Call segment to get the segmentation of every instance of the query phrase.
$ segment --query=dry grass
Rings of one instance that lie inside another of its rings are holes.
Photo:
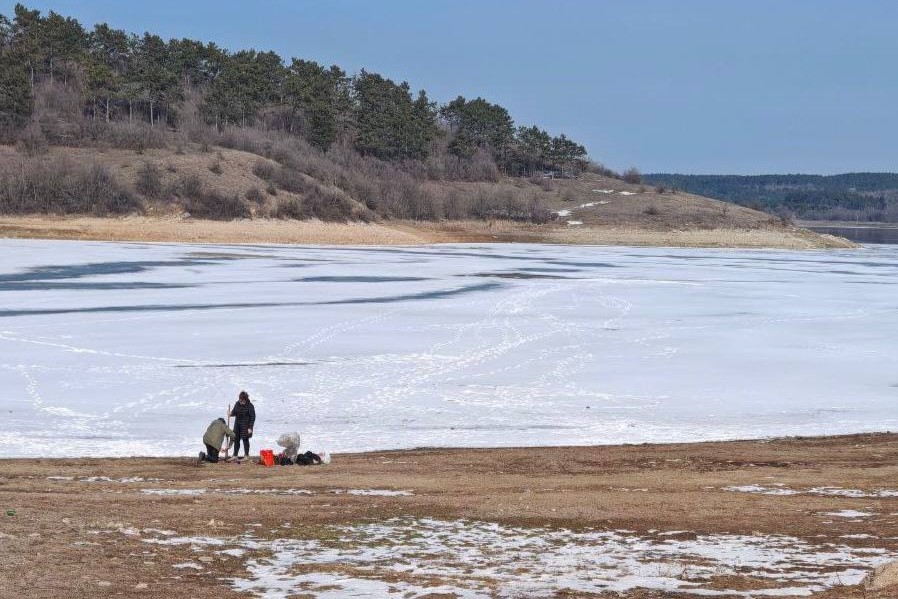
[[[486,242],[514,242],[603,245],[809,249],[854,247],[851,243],[839,238],[812,233],[801,229],[662,231],[631,228],[591,227],[574,228],[561,225],[536,225],[496,221],[453,221],[436,223],[397,221],[369,224],[265,219],[218,221],[173,217],[152,217],[136,216],[120,218],[62,217],[33,216],[29,217],[0,217],[0,237],[17,238],[204,243],[255,243],[333,245],[414,245],[435,243]]]
[[[844,239],[827,235],[821,235],[802,229],[792,228],[734,229],[727,228],[690,230],[661,230],[607,227],[569,227],[565,229],[555,229],[546,235],[546,241],[553,243],[646,246],[687,247],[754,248],[773,248],[803,250],[807,249],[852,248],[857,246]]]
[[[789,534],[817,545],[827,542],[872,545],[898,551],[898,498],[859,498],[805,495],[779,496],[723,491],[724,486],[780,483],[793,490],[835,485],[856,489],[894,489],[898,468],[898,435],[882,434],[811,439],[630,446],[487,449],[434,449],[337,455],[330,466],[310,468],[283,467],[266,469],[247,463],[196,466],[193,459],[0,460],[0,508],[17,510],[14,517],[4,517],[0,538],[0,597],[48,597],[143,596],[133,590],[137,580],[149,584],[145,594],[203,599],[236,596],[221,578],[245,573],[239,560],[218,557],[214,567],[172,578],[172,565],[198,558],[187,546],[155,549],[124,535],[93,535],[90,531],[128,527],[170,529],[182,534],[228,536],[242,533],[250,523],[258,523],[260,535],[292,522],[291,535],[308,538],[327,533],[326,525],[379,520],[399,516],[492,521],[517,526],[624,529],[647,535],[651,531],[689,530],[697,534]],[[149,497],[139,492],[143,487],[200,488],[311,489],[314,496],[225,495]],[[47,480],[48,476],[156,477],[164,482],[141,483],[61,482]],[[415,490],[411,497],[360,497],[328,493],[338,489],[386,488]],[[842,587],[817,597],[883,599],[895,595],[864,593],[860,587]],[[874,512],[877,516],[859,520],[823,517],[824,513],[846,509]],[[623,598],[678,597],[674,594],[632,591]],[[877,538],[854,541],[841,535],[863,535]],[[41,567],[32,567],[39,554]]]
[[[0,236],[17,238],[203,243],[251,243],[337,245],[412,245],[432,242],[431,236],[416,235],[413,230],[376,224],[349,224],[325,223],[318,221],[298,221],[259,219],[253,220],[215,221],[169,217],[160,218],[135,216],[113,219],[66,217],[53,218],[33,217],[14,217],[0,218]]]

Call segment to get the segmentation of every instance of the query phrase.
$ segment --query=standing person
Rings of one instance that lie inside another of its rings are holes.
[[[255,409],[246,391],[241,391],[237,402],[232,409],[228,416],[235,416],[234,430],[237,436],[237,441],[235,444],[235,458],[238,457],[240,440],[242,441],[245,457],[249,458],[249,440],[252,436],[254,424],[256,418]]]
[[[211,423],[207,429],[203,437],[203,442],[206,448],[206,452],[199,452],[199,460],[207,462],[218,463],[220,451],[225,437],[229,437],[228,448],[236,441],[237,437],[234,431],[229,428],[223,418],[218,418]]]

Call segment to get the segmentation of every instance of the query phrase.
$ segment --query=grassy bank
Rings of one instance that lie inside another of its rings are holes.
[[[117,218],[28,216],[24,217],[0,217],[0,237],[15,238],[201,243],[256,243],[334,245],[407,245],[461,242],[518,242],[590,245],[815,249],[855,247],[851,243],[839,238],[813,233],[799,228],[743,229],[656,230],[622,226],[588,226],[538,225],[508,222],[454,221],[435,223],[403,221],[389,221],[381,223],[333,223],[268,219],[217,221],[186,218],[137,216]]]

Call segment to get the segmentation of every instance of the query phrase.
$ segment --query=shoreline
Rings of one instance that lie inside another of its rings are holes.
[[[136,242],[238,244],[264,243],[294,245],[355,245],[402,246],[447,243],[542,243],[568,245],[707,248],[768,249],[845,249],[859,247],[844,239],[799,228],[666,230],[617,226],[591,226],[564,227],[556,224],[540,225],[506,222],[457,221],[434,223],[402,221],[386,221],[372,224],[273,220],[205,221],[201,220],[136,216],[119,218],[30,216],[26,217],[0,217],[0,238]]]
[[[2,519],[0,578],[11,582],[10,596],[47,597],[141,596],[161,593],[198,598],[246,597],[241,588],[261,598],[275,579],[295,594],[314,593],[316,581],[327,580],[346,591],[383,584],[426,590],[472,588],[484,596],[517,583],[543,585],[548,567],[550,585],[534,596],[651,599],[688,597],[693,589],[733,598],[758,590],[791,597],[790,588],[819,599],[884,599],[895,595],[866,591],[860,581],[875,566],[898,558],[898,433],[874,433],[836,436],[674,444],[479,449],[416,449],[333,455],[329,466],[264,468],[253,464],[197,464],[196,458],[0,459],[0,507],[15,513]],[[583,568],[610,568],[603,576],[578,577]],[[39,553],[43,568],[26,566]],[[458,555],[475,555],[474,562],[456,561]],[[642,577],[626,576],[632,568],[642,569]],[[567,591],[564,580],[581,581]],[[511,566],[514,579],[502,573]]]

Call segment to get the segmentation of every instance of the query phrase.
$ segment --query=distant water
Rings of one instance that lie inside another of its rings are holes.
[[[845,238],[858,243],[871,244],[898,244],[898,227],[853,226],[807,226],[807,228],[817,232],[833,235]]]

